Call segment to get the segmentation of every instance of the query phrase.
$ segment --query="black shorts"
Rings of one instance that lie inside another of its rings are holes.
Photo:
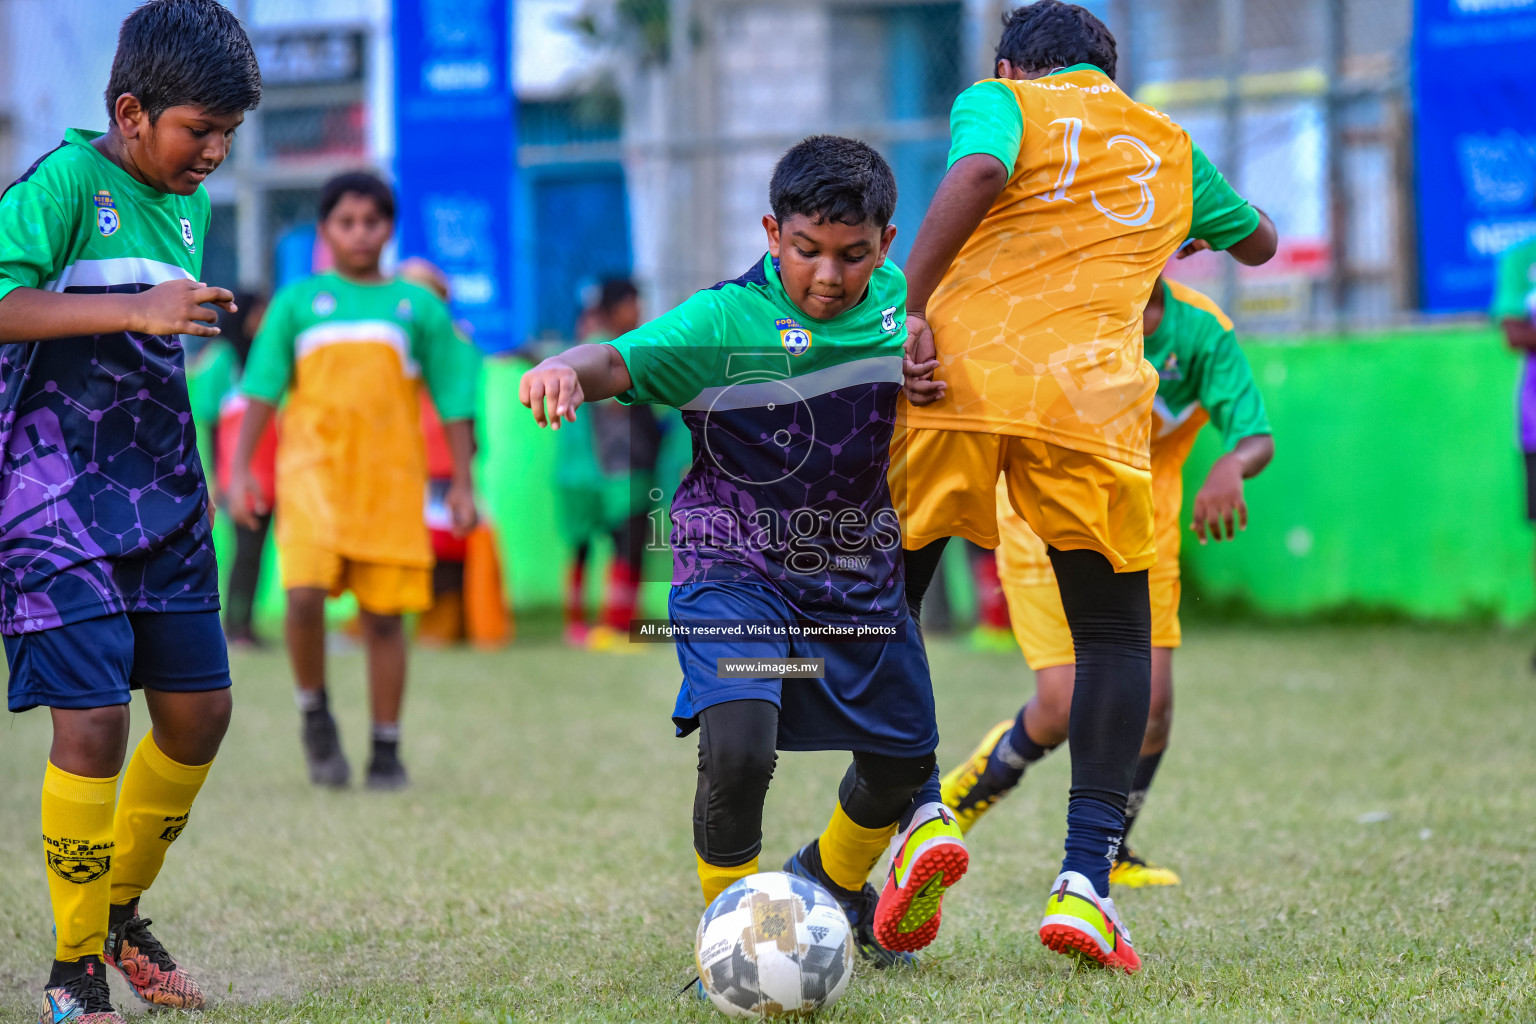
[[[1526,475],[1526,512],[1528,520],[1536,523],[1536,451],[1525,451],[1524,456]]]

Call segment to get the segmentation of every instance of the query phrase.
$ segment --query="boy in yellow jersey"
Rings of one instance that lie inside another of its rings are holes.
[[[430,606],[432,551],[423,513],[427,475],[418,390],[424,380],[442,420],[455,471],[446,499],[457,533],[466,534],[477,524],[470,475],[479,364],[478,351],[455,330],[446,305],[427,288],[382,274],[379,259],[394,229],[394,198],[387,185],[370,174],[355,172],[333,178],[321,190],[319,231],[336,269],[288,286],[276,293],[250,354],[242,388],[250,403],[242,425],[230,487],[231,515],[248,520],[261,503],[250,475],[251,456],[285,392],[289,393],[279,435],[277,478],[277,536],[288,603],[285,633],[303,719],[302,737],[312,783],[344,787],[350,775],[325,694],[325,598],[351,589],[358,602],[367,655],[374,742],[366,780],[371,789],[398,789],[408,783],[397,753],[407,658],[401,616]]]
[[[1108,873],[1117,852],[1150,698],[1150,631],[1147,571],[1156,561],[1148,433],[1157,373],[1142,359],[1141,314],[1162,266],[1186,238],[1257,264],[1274,255],[1273,225],[1232,190],[1179,127],[1159,112],[1134,102],[1114,85],[1115,40],[1099,20],[1075,5],[1043,0],[1009,14],[997,54],[997,77],[962,92],[953,109],[951,166],[934,197],[909,257],[909,359],[916,368],[938,359],[930,379],[908,386],[914,403],[893,446],[893,495],[906,526],[907,594],[916,615],[948,536],[962,535],[986,547],[998,546],[995,487],[1001,476],[1013,506],[1048,545],[1079,660],[1071,725],[1073,778],[1063,870],[1054,883],[1040,934],[1046,946],[1130,971],[1140,963],[1108,897]]]
[[[1226,452],[1212,467],[1194,503],[1192,528],[1201,541],[1232,539],[1248,522],[1242,482],[1260,473],[1273,457],[1274,447],[1264,403],[1229,320],[1209,298],[1181,284],[1160,278],[1144,313],[1146,358],[1159,374],[1151,450],[1157,561],[1149,572],[1152,630],[1151,708],[1126,812],[1125,835],[1129,834],[1163,756],[1172,723],[1172,654],[1181,643],[1179,555],[1183,465],[1202,426],[1211,421],[1221,434]],[[1008,503],[1006,491],[999,486],[998,511],[1001,534],[999,573],[1012,615],[1013,628],[1030,668],[1036,673],[1037,692],[1013,719],[995,726],[969,760],[944,778],[944,797],[967,829],[1021,780],[1027,767],[1067,739],[1073,688],[1075,649],[1045,545]],[[1122,844],[1109,881],[1131,887],[1179,884],[1175,872],[1148,865]]]

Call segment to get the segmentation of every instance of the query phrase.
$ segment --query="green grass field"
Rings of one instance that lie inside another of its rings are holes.
[[[972,834],[972,872],[947,901],[943,933],[917,971],[860,971],[826,1021],[1528,1021],[1536,1019],[1536,699],[1524,636],[1411,628],[1261,630],[1223,627],[1194,631],[1179,658],[1175,741],[1136,837],[1142,852],[1183,872],[1182,888],[1117,894],[1147,966],[1133,979],[1082,971],[1040,947],[1034,932],[1063,838],[1067,758],[1051,757]],[[210,781],[144,910],[170,948],[195,970],[217,1005],[203,1021],[708,1021],[723,1017],[674,993],[691,977],[692,933],[701,909],[689,841],[695,748],[669,734],[677,667],[668,647],[606,657],[529,644],[498,655],[418,654],[403,746],[416,786],[402,795],[316,792],[304,782],[287,670],[276,654],[236,660],[237,718]],[[52,949],[36,812],[49,720],[36,711],[6,723],[0,767],[0,1021],[31,1021]],[[942,641],[932,649],[946,765],[964,756],[977,736],[1029,694],[1029,675],[1016,657],[970,654]],[[769,798],[763,864],[773,865],[824,824],[845,756],[786,754]],[[338,656],[333,692],[354,766],[366,752],[360,657]]]

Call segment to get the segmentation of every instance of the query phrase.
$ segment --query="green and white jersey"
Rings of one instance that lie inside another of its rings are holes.
[[[206,491],[188,399],[184,354],[179,337],[121,333],[0,345],[0,632],[16,635],[122,611],[190,611],[218,608],[215,566],[206,514]],[[137,181],[90,144],[100,133],[70,130],[62,144],[39,160],[0,197],[0,301],[20,287],[83,294],[136,293],[172,279],[198,279],[211,210],[202,187],[189,197],[161,193]]]
[[[680,409],[693,441],[694,460],[673,501],[674,584],[714,581],[761,582],[776,588],[809,617],[889,618],[905,607],[900,578],[900,531],[886,478],[902,377],[906,287],[904,275],[891,261],[876,270],[861,303],[832,320],[813,320],[788,299],[773,259],[767,255],[743,276],[699,292],[671,311],[610,343],[623,357],[635,386],[621,401],[666,404]]]
[[[1236,339],[1233,324],[1216,304],[1205,295],[1178,282],[1164,279],[1159,286],[1166,289],[1163,317],[1156,330],[1145,336],[1145,357],[1159,373],[1159,383],[1154,404],[1152,463],[1156,466],[1167,452],[1177,451],[1177,460],[1181,465],[1195,434],[1208,419],[1222,435],[1224,449],[1229,451],[1245,437],[1272,433],[1263,398],[1252,376],[1251,368]]]

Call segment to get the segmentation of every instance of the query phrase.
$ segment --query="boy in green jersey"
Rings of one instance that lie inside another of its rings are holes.
[[[201,182],[225,160],[235,130],[260,99],[260,75],[249,41],[234,15],[214,0],[152,0],[124,20],[106,92],[108,132],[71,131],[0,197],[0,629],[9,663],[9,710],[49,707],[54,730],[41,799],[42,842],[55,931],[55,954],[40,1021],[118,1024],[103,969],[118,968],[138,996],[155,1005],[198,1009],[205,1003],[199,987],[150,932],[137,906],[182,830],[228,725],[231,703],[206,489],[192,422],[180,334],[215,336],[213,304],[233,309],[232,293],[199,282],[211,208]],[[130,689],[142,688],[152,727],[128,759]]]
[[[278,446],[276,520],[281,572],[288,599],[286,636],[302,721],[301,735],[312,783],[344,787],[350,776],[325,693],[325,599],[350,589],[358,601],[366,648],[373,730],[367,785],[376,789],[399,789],[408,783],[397,749],[407,661],[401,615],[430,607],[433,554],[424,515],[427,475],[418,390],[424,382],[442,419],[455,471],[446,499],[458,535],[471,532],[477,521],[470,475],[480,364],[478,351],[456,331],[445,303],[423,286],[383,275],[379,261],[394,228],[395,200],[387,185],[371,174],[356,172],[336,176],[321,189],[319,233],[332,254],[335,270],[288,285],[275,295],[251,351],[240,387],[250,403],[242,422],[230,484],[231,515],[250,529],[264,503],[251,474],[252,457],[283,396],[288,394]]]
[[[607,344],[579,346],[535,366],[522,380],[521,397],[541,425],[572,421],[581,403],[608,398],[678,407],[693,438],[694,460],[672,504],[673,586],[668,604],[683,680],[672,717],[679,737],[699,731],[698,781],[693,816],[696,865],[706,903],[759,868],[763,804],[779,750],[844,750],[854,755],[826,830],[791,856],[784,869],[825,885],[850,917],[861,953],[880,965],[902,961],[936,937],[944,891],[964,874],[968,860],[953,817],[938,801],[934,705],[925,651],[906,610],[901,566],[901,530],[891,500],[889,449],[906,369],[903,361],[905,278],[885,257],[894,236],[895,180],[885,160],[863,142],[819,135],[790,148],[773,171],[765,226],[769,252],[741,277],[701,291],[665,315]],[[706,958],[700,965],[706,987],[727,986],[730,956]],[[889,844],[893,863],[881,894],[866,879]]]

